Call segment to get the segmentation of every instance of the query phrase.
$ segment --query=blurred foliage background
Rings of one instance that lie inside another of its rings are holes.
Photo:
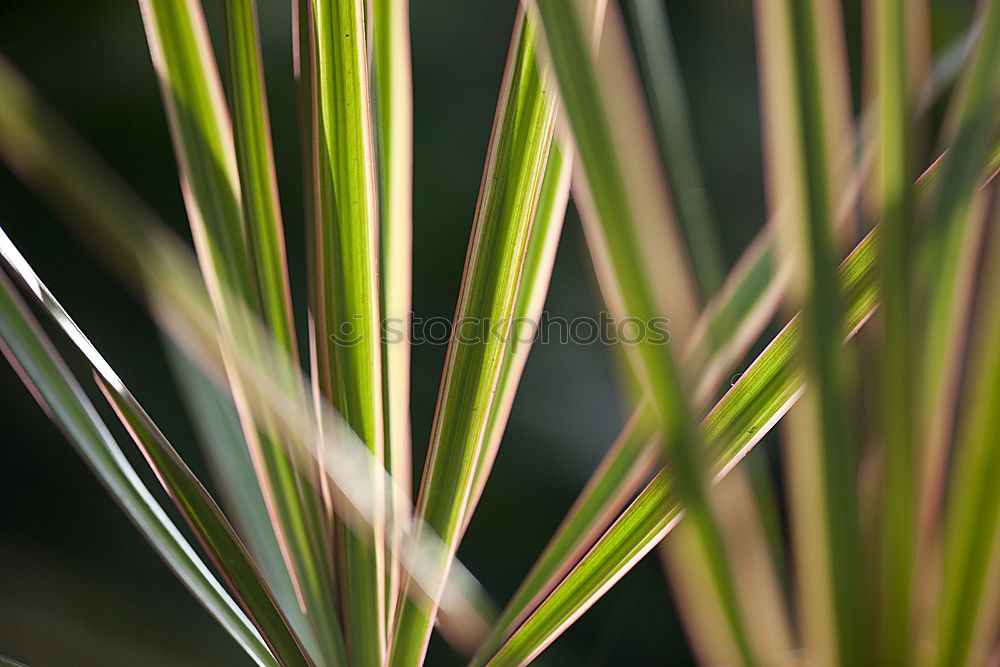
[[[235,665],[249,662],[156,557],[6,366],[1,364],[0,379],[0,652],[34,665]],[[414,315],[452,317],[516,1],[411,0],[415,105]],[[491,481],[459,554],[499,603],[513,592],[618,431],[627,411],[617,395],[612,356],[598,345],[546,345],[533,349]],[[0,49],[119,173],[183,235],[188,233],[165,119],[136,4],[126,1],[8,0],[0,3]],[[751,3],[726,0],[671,0],[667,3],[700,151],[728,262],[733,262],[763,223],[764,210]],[[208,476],[161,350],[161,340],[141,307],[10,173],[0,168],[0,216],[14,241],[130,386],[203,480]],[[548,650],[543,661],[550,665],[657,664],[691,662],[658,561],[652,557],[643,562]],[[295,296],[305,294],[297,128],[291,62],[290,11],[286,2],[267,0],[259,3],[278,172]],[[600,307],[581,233],[571,210],[557,260],[546,310],[567,318],[595,314]],[[446,347],[425,345],[414,347],[412,400],[415,460],[423,459]],[[945,44],[968,19],[972,2],[934,2],[934,43]],[[860,2],[845,3],[856,96],[859,90]],[[427,664],[459,664],[449,648],[435,639]],[[218,1],[205,2],[217,52],[222,49]],[[752,456],[773,458],[776,442],[770,436]]]

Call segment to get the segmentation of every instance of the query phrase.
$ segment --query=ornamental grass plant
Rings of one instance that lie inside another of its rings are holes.
[[[219,30],[209,30],[200,0],[139,0],[138,5],[171,139],[191,239],[179,235],[81,140],[9,61],[0,56],[0,157],[140,300],[161,332],[213,478],[201,480],[158,423],[156,401],[131,392],[97,336],[88,337],[12,240],[19,222],[0,213],[0,349],[23,383],[169,568],[256,665],[422,665],[435,632],[470,666],[532,663],[645,556],[660,557],[694,659],[710,665],[981,665],[999,654],[1000,576],[1000,238],[995,179],[1000,161],[1000,1],[981,0],[958,41],[934,48],[929,0],[862,0],[860,62],[850,65],[844,6],[836,0],[753,0],[766,223],[732,267],[724,259],[664,3],[654,0],[523,0],[516,9],[428,442],[411,426],[412,293],[421,278],[413,269],[414,98],[407,0],[291,0],[294,98],[268,96],[256,2],[223,0]],[[512,598],[496,601],[456,555],[487,487],[543,311],[569,201],[578,211],[602,305],[617,327],[607,353],[621,369],[621,398],[632,414]],[[283,216],[269,110],[280,104],[297,109],[304,222]],[[293,290],[285,227],[305,224],[305,285]],[[778,471],[743,460],[773,430]]]

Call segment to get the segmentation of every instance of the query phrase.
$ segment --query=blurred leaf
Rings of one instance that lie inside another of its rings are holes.
[[[860,545],[854,467],[853,432],[838,326],[842,307],[834,269],[835,237],[834,230],[843,183],[843,132],[838,112],[843,82],[829,63],[845,59],[840,4],[829,0],[760,0],[756,5],[765,146],[770,210],[775,212],[782,259],[792,273],[791,291],[786,299],[789,309],[800,309],[801,347],[797,357],[810,386],[800,409],[790,414],[785,445],[792,524],[793,552],[797,560],[797,590],[804,642],[819,660],[860,665],[869,646],[862,618],[863,589],[860,577]]]
[[[995,3],[982,3],[982,24],[972,59],[957,89],[945,128],[949,148],[939,160],[941,164],[931,188],[933,198],[923,220],[925,227],[916,267],[923,304],[916,316],[919,330],[916,411],[916,432],[920,434],[922,480],[920,528],[924,542],[934,523],[943,488],[948,458],[948,443],[955,410],[959,371],[964,352],[973,264],[970,253],[978,253],[980,225],[974,224],[973,203],[984,169],[994,170],[997,165],[996,129],[997,110],[1000,105],[1000,68],[995,67],[1000,55],[1000,7]]]
[[[709,402],[722,378],[728,376],[736,360],[742,357],[773,315],[788,281],[788,271],[778,271],[774,263],[771,228],[765,227],[748,249],[728,277],[723,288],[703,312],[686,348],[685,363],[692,366],[692,360],[708,359],[701,371],[692,369],[691,375],[701,377],[694,401],[699,406]],[[480,648],[478,658],[488,657],[492,643],[513,630],[508,621],[513,618],[521,618],[537,604],[539,597],[557,585],[564,569],[580,559],[571,555],[591,547],[596,536],[612,519],[613,505],[606,505],[599,500],[598,489],[616,489],[613,498],[624,497],[638,491],[639,477],[616,477],[610,470],[630,470],[622,459],[634,460],[635,450],[615,447],[609,453],[518,591],[505,609],[489,643]],[[954,76],[965,57],[968,35],[964,35],[941,56],[925,88],[921,108],[925,109]],[[936,171],[937,162],[917,181],[916,190],[924,194]],[[848,316],[851,321],[861,321],[860,314],[867,311],[871,304],[861,301]],[[638,442],[627,427],[615,442]],[[639,417],[635,413],[628,423],[633,426]],[[851,204],[846,200],[841,207]]]
[[[672,472],[660,471],[587,554],[516,630],[491,660],[491,664],[501,665],[526,661],[537,655],[592,605],[670,532],[683,513],[672,486]],[[757,358],[702,422],[702,428],[715,456],[714,472],[717,479],[727,474],[766,433],[770,430],[801,396],[803,382],[792,364],[800,328],[795,317]],[[849,339],[867,321],[878,305],[875,267],[877,243],[873,232],[845,260],[839,269],[846,308],[843,335]],[[531,608],[517,610],[508,607],[502,618]],[[672,504],[670,512],[664,513],[661,507],[669,499]]]
[[[126,513],[182,582],[259,665],[278,665],[255,628],[196,553],[153,497],[129,463],[85,394],[16,293],[15,287],[0,273],[0,335],[4,354],[41,406],[65,433]],[[11,247],[5,235],[0,238],[4,260],[11,263]]]
[[[637,219],[635,211],[631,197],[640,193],[628,190],[606,108],[615,98],[601,95],[591,53],[575,3],[570,0],[539,0],[536,4],[544,30],[544,39],[586,180],[583,198],[599,220],[603,246],[607,249],[608,270],[614,275],[622,313],[652,326],[655,319],[669,312],[672,326],[682,340],[693,318],[695,290],[683,259],[672,262],[679,244],[675,234],[661,247],[669,254],[658,258],[659,264],[651,264],[647,246],[650,235],[663,220]],[[706,559],[713,589],[705,593],[717,596],[727,627],[745,662],[754,663],[739,610],[718,525],[708,499],[707,480],[703,477],[701,452],[697,451],[699,436],[687,402],[687,395],[670,350],[645,337],[629,349],[633,375],[646,392],[663,427],[666,458],[674,468],[678,485],[698,538],[696,542],[698,557]],[[669,298],[658,291],[655,286],[669,286]],[[669,311],[661,306],[670,303]]]
[[[220,390],[194,361],[168,339],[163,339],[167,355],[187,410],[193,421],[214,479],[222,497],[222,504],[228,515],[232,517],[240,535],[252,554],[282,610],[314,662],[319,662],[320,652],[314,629],[300,607],[296,593],[274,532],[233,401]]]
[[[1000,548],[1000,486],[996,485],[995,472],[1000,464],[1000,407],[1000,302],[992,289],[1000,278],[1000,234],[995,233],[997,217],[994,198],[989,246],[969,361],[970,376],[967,386],[968,397],[963,404],[954,465],[951,472],[943,538],[941,597],[938,610],[937,644],[934,665],[983,664],[995,649],[996,606],[992,601],[997,594],[996,564]]]
[[[880,581],[881,623],[880,661],[883,665],[910,665],[911,602],[914,571],[913,558],[916,522],[912,409],[912,322],[910,296],[912,240],[912,122],[909,54],[912,37],[907,35],[912,13],[906,0],[879,0],[873,9],[879,46],[877,51],[879,172],[876,194],[880,204],[880,293],[884,326],[881,351],[881,435],[885,449]]]
[[[649,96],[661,154],[665,163],[671,194],[690,255],[692,267],[696,275],[703,300],[711,297],[721,286],[724,274],[724,266],[719,245],[717,228],[707,190],[703,182],[693,139],[694,134],[689,118],[687,97],[675,52],[665,5],[659,0],[629,0],[625,3],[636,35],[636,48],[643,77]]]

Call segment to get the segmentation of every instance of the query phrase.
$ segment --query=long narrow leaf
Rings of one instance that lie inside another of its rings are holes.
[[[497,396],[491,409],[485,442],[477,467],[477,475],[466,523],[471,520],[471,515],[479,501],[498,451],[521,376],[537,330],[545,300],[568,204],[573,160],[573,150],[571,144],[561,147],[553,143],[550,150],[529,239],[512,321],[513,325],[498,383]],[[592,21],[594,34],[600,34],[606,3],[597,1],[589,3],[585,20]],[[515,39],[524,39],[523,30],[515,35]]]
[[[911,226],[912,222],[911,152],[910,69],[908,65],[908,3],[901,0],[881,0],[877,7],[877,29],[880,44],[878,52],[879,154],[879,193],[881,201],[880,289],[884,326],[881,375],[883,403],[882,434],[885,445],[885,485],[883,503],[882,583],[881,603],[882,665],[910,665],[911,592],[913,581],[913,556],[916,521],[914,483],[915,463],[912,446],[912,363],[910,287]]]
[[[411,494],[412,461],[409,406],[410,390],[410,324],[412,268],[412,174],[413,112],[408,0],[373,0],[369,5],[373,129],[378,167],[381,302],[380,306],[383,322],[392,327],[393,338],[385,335],[382,346],[383,397],[385,419],[385,446],[386,468],[405,494]],[[389,576],[387,613],[393,613],[399,585],[399,569],[392,564]],[[400,502],[388,509],[399,519],[406,503]]]
[[[282,610],[314,662],[319,662],[321,654],[315,631],[301,608],[269,517],[266,505],[233,401],[177,346],[165,339],[166,352],[185,405],[195,428],[214,480],[221,496],[221,504],[253,556]]]
[[[249,554],[218,506],[97,350],[34,272],[0,227],[0,253],[4,264],[25,286],[38,305],[66,334],[89,363],[99,385],[162,484],[234,593],[239,604],[258,629],[274,655],[283,663],[305,665],[310,664]]]
[[[43,407],[60,427],[158,553],[200,602],[259,665],[277,667],[278,664],[247,617],[206,566],[154,498],[128,462],[87,397],[32,317],[6,276],[0,274],[0,335],[4,354]]]
[[[262,61],[257,14],[254,0],[225,0],[224,9],[233,128],[248,252],[253,261],[254,276],[258,291],[261,316],[281,343],[294,354],[297,346],[293,321],[283,229],[279,203]]]
[[[234,334],[247,325],[235,318],[226,294],[240,303],[260,306],[242,213],[241,191],[232,130],[200,5],[192,1],[139,0],[152,58],[160,82],[179,164],[182,187],[204,279],[221,325]],[[239,398],[245,388],[234,387],[242,423],[260,426],[245,433],[280,542],[302,604],[313,621],[329,662],[343,662],[343,649],[338,619],[329,593],[330,575],[323,559],[316,495],[311,480],[294,470],[270,424],[256,420]]]
[[[1000,543],[1000,489],[992,473],[1000,466],[1000,441],[996,438],[1000,424],[1000,362],[1000,302],[990,288],[1000,277],[1000,234],[996,233],[996,213],[994,209],[989,251],[980,300],[981,304],[970,357],[969,397],[965,405],[955,462],[952,472],[943,543],[941,596],[937,633],[937,655],[933,658],[936,665],[983,664],[995,641],[996,605],[989,599],[997,594],[996,566]]]
[[[670,532],[681,516],[681,507],[674,499],[671,511],[664,514],[662,507],[667,498],[674,498],[670,471],[661,471],[573,570],[512,635],[491,660],[491,664],[501,665],[526,661],[536,656],[592,605]],[[726,475],[766,433],[770,431],[801,395],[803,383],[793,364],[799,331],[798,320],[794,318],[760,355],[702,422],[702,428],[716,455],[714,469],[717,478]],[[875,234],[870,234],[846,259],[840,269],[841,287],[847,307],[842,332],[849,339],[870,317],[878,304],[875,267],[877,245]]]
[[[661,152],[665,163],[672,195],[677,211],[677,217],[684,234],[703,299],[711,297],[721,286],[724,272],[716,225],[692,140],[693,133],[687,108],[687,98],[675,52],[665,5],[657,0],[630,0],[625,3],[631,17],[636,37],[639,62],[648,89]]]
[[[707,404],[721,378],[731,372],[733,360],[741,357],[772,316],[787,282],[787,272],[778,272],[774,264],[770,227],[765,227],[729,276],[724,287],[708,306],[695,327],[686,350],[685,363],[690,364],[692,359],[708,359],[703,369],[690,372],[703,378],[693,400],[699,406]],[[611,519],[612,507],[595,501],[599,489],[608,489],[603,476],[615,477],[609,471],[628,469],[620,458],[635,456],[631,449],[615,447],[608,455],[541,556],[529,575],[505,609],[489,642],[499,641],[503,634],[514,630],[508,622],[513,618],[521,618],[532,610],[538,599],[557,585],[565,568],[579,559],[573,556],[592,545],[595,531],[603,530]],[[920,108],[924,110],[957,71],[956,63],[963,62],[967,56],[969,39],[966,35],[949,47],[936,63],[931,78],[925,81]],[[624,477],[611,482],[612,486],[626,480],[633,480],[624,487],[618,486],[613,495],[620,498],[638,491],[639,479]],[[916,184],[917,193],[926,193],[939,164],[935,162]],[[488,655],[492,642],[481,648],[476,657]],[[628,426],[616,441],[632,437]],[[628,423],[633,426],[639,419],[635,413]]]
[[[673,325],[682,333],[693,318],[693,288],[682,260],[675,262],[661,255],[654,282],[649,256],[644,250],[652,224],[638,225],[605,109],[598,87],[591,55],[575,4],[567,0],[539,0],[536,4],[544,29],[544,38],[586,179],[587,193],[600,224],[610,266],[617,278],[624,313],[648,324],[665,312],[670,312]],[[697,444],[698,434],[672,353],[647,337],[632,347],[630,360],[634,375],[649,397],[663,428],[667,458],[675,468],[680,489],[696,531],[698,552],[707,562],[713,588],[728,627],[746,663],[753,661],[737,602],[718,525],[709,501]],[[663,310],[663,294],[653,286],[670,285],[670,311]],[[676,238],[664,247],[677,248]],[[661,267],[671,269],[670,277]]]
[[[224,391],[231,392],[225,376],[234,371],[239,379],[247,379],[245,396],[254,420],[273,421],[288,456],[302,470],[320,470],[333,489],[334,508],[349,524],[372,525],[374,501],[372,488],[363,481],[378,469],[371,454],[326,400],[311,409],[300,399],[309,383],[270,334],[233,295],[223,294],[234,319],[249,325],[229,331],[218,324],[192,254],[37,97],[17,75],[0,61],[0,87],[9,103],[0,107],[0,150],[19,174],[64,216],[109,265],[147,304],[162,330]],[[479,584],[430,529],[424,529],[420,543],[409,533],[396,556],[416,584],[413,592],[425,598],[444,587],[440,619],[446,638],[469,648],[482,636],[491,607]],[[323,453],[314,448],[318,432],[334,445]],[[297,374],[298,389],[290,388],[284,379]],[[452,564],[442,584],[441,580],[445,556]],[[387,487],[393,481],[382,471]]]
[[[379,299],[377,194],[371,119],[369,113],[369,83],[363,2],[356,0],[341,1],[317,0],[310,3],[312,71],[315,86],[313,163],[316,197],[311,230],[313,282],[318,298],[313,314],[318,387],[366,444],[378,462],[384,466],[384,430],[381,325]],[[335,538],[341,541],[343,606],[351,659],[361,664],[382,664],[386,649],[385,553],[382,547],[385,519],[377,518],[369,535],[340,530]],[[383,495],[381,474],[369,480],[378,498]],[[384,504],[376,510],[378,517],[385,516]]]
[[[645,481],[657,460],[655,428],[650,409],[642,409],[634,415],[618,437],[536,562],[498,618],[487,640],[478,649],[471,664],[482,665],[498,650],[509,635],[583,556]]]
[[[947,444],[955,407],[954,399],[967,319],[969,261],[963,261],[970,249],[975,249],[977,229],[971,212],[975,193],[979,187],[983,168],[995,167],[996,151],[991,155],[1000,98],[1000,72],[995,65],[1000,55],[1000,7],[995,3],[982,3],[982,24],[974,53],[965,78],[960,84],[946,131],[950,139],[934,188],[934,199],[925,220],[926,230],[917,264],[918,274],[924,281],[925,305],[917,315],[922,333],[918,346],[917,432],[921,434],[921,498],[920,519],[921,543],[926,543],[928,533],[932,532],[937,507],[941,494],[948,453]]]
[[[565,151],[552,145],[532,226],[512,320],[513,325],[498,384],[497,396],[492,407],[483,447],[477,465],[476,480],[465,523],[470,520],[484,489],[498,451],[503,434],[543,309],[569,199],[570,175],[570,161],[565,158]]]
[[[235,592],[239,601],[277,658],[285,665],[312,664],[261,576],[249,553],[214,501],[149,417],[124,386],[116,386],[108,379],[95,374],[100,387],[122,421],[201,542]]]
[[[298,398],[308,384],[283,350],[232,295],[222,295],[231,306],[233,320],[249,324],[241,329],[221,330],[191,254],[173,235],[43,103],[11,69],[0,65],[0,86],[9,104],[0,105],[0,151],[21,176],[68,219],[119,276],[146,301],[160,326],[219,387],[231,391],[224,377],[232,371],[248,381],[246,395],[253,423],[272,421],[289,458],[302,470],[318,470],[325,476],[334,492],[334,508],[348,523],[372,526],[373,489],[363,481],[377,469],[369,452],[325,400],[315,407],[321,419]],[[426,597],[444,587],[440,620],[449,640],[471,646],[479,638],[491,608],[477,582],[453,555],[446,555],[452,566],[444,583],[440,582],[446,551],[434,532],[426,528],[419,543],[409,534],[397,555],[404,570],[412,572],[416,594]],[[325,452],[316,451],[317,432],[329,435],[334,447]],[[298,373],[299,390],[290,389],[284,379]]]
[[[482,452],[515,310],[519,283],[532,224],[540,194],[554,126],[554,100],[534,61],[535,24],[519,13],[499,99],[451,339],[448,350],[426,466],[418,500],[418,514],[439,536],[454,554],[476,485],[476,468]],[[398,666],[419,664],[425,652],[435,613],[433,597],[430,606],[415,604],[409,595],[401,599],[389,664]]]
[[[777,220],[778,237],[783,241],[783,258],[793,275],[792,291],[787,300],[790,309],[801,309],[802,346],[800,360],[810,386],[801,410],[791,413],[785,450],[790,469],[787,477],[790,490],[800,606],[804,640],[818,660],[858,664],[868,647],[859,611],[863,599],[861,580],[856,576],[861,558],[853,461],[851,418],[845,394],[845,371],[838,332],[841,305],[834,270],[834,225],[839,186],[836,170],[838,159],[831,137],[837,134],[836,102],[838,84],[829,73],[829,35],[841,21],[837,16],[831,26],[831,13],[842,9],[828,0],[784,1],[761,0],[756,5],[761,69],[764,130],[771,211],[782,211]],[[841,42],[832,48],[841,54],[846,47]]]

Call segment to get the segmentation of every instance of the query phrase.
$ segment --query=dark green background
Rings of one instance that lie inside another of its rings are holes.
[[[209,665],[249,663],[236,646],[171,575],[4,364],[0,367],[0,653],[36,665]],[[415,107],[414,304],[417,316],[452,316],[491,123],[516,4],[513,0],[412,0]],[[608,351],[597,346],[549,345],[533,350],[497,464],[460,555],[499,603],[512,594],[621,425],[624,416]],[[188,235],[169,138],[136,4],[127,0],[0,2],[0,47],[52,103],[179,232]],[[732,262],[763,222],[763,209],[751,3],[747,0],[676,0],[668,3],[683,72],[689,88],[697,142],[706,170],[728,260]],[[46,208],[0,166],[0,223],[198,472],[207,475],[161,352],[158,336],[143,311]],[[646,665],[690,662],[658,560],[647,558],[543,655],[547,665]],[[261,19],[281,196],[298,306],[304,293],[303,236],[288,2],[261,0]],[[560,249],[547,308],[555,316],[595,314],[598,302],[576,217],[571,212]],[[413,435],[418,458],[426,447],[445,347],[421,346],[413,355]],[[966,3],[949,3],[935,16],[935,42],[953,33],[969,15]],[[855,66],[859,36],[857,3],[848,3],[848,28]],[[429,659],[431,666],[457,663],[447,646],[435,639]],[[207,3],[212,34],[218,35],[218,2]],[[134,448],[120,432],[123,448],[132,456]]]

